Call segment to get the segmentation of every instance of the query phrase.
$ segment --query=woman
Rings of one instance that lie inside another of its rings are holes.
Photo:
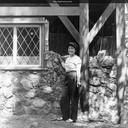
[[[69,55],[65,61],[66,62],[61,61],[62,66],[65,70],[66,71],[65,80],[65,84],[62,94],[60,102],[60,104],[62,116],[59,120],[63,120],[67,122],[76,122],[77,118],[78,104],[79,94],[78,89],[81,83],[80,82],[80,75],[81,65],[81,61],[80,57],[77,56],[76,53],[78,49],[78,45],[77,44],[73,42],[69,42],[68,49],[68,51]]]

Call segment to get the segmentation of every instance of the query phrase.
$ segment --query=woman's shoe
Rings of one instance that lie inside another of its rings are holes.
[[[61,117],[56,119],[58,121],[63,121],[63,118]]]
[[[71,122],[75,123],[76,121],[77,120],[73,120],[69,118],[69,119],[66,120],[67,123],[71,123]]]

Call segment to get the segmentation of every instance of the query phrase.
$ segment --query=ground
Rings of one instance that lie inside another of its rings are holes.
[[[38,116],[21,116],[5,117],[0,117],[0,128],[128,128],[128,126],[124,126],[114,125],[108,123],[102,122],[91,122],[79,121],[75,123],[67,123],[63,121],[56,121],[54,116],[50,115],[44,117]]]

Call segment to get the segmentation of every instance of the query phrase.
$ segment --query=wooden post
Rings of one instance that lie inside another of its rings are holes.
[[[45,29],[44,27],[45,35],[45,40],[44,38],[45,42],[45,52],[48,51],[49,51],[49,22],[46,20],[47,23],[45,23]]]
[[[80,96],[80,103],[82,112],[88,111],[89,109],[88,98],[89,100],[89,41],[87,35],[88,37],[89,27],[89,11],[88,2],[84,3],[80,3],[80,56],[82,59],[81,77],[81,82],[82,86]]]
[[[124,96],[124,92],[126,84],[126,66],[125,59],[126,61],[125,56],[125,20],[124,3],[116,3],[116,39],[117,55],[117,100],[119,101],[117,101],[119,121],[118,123],[119,123],[123,124],[124,120],[123,106]]]

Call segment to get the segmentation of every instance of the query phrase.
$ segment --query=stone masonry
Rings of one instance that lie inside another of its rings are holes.
[[[45,52],[44,68],[48,68],[46,70],[38,71],[33,71],[29,70],[29,71],[24,70],[18,71],[0,71],[0,115],[5,115],[9,116],[16,115],[21,115],[25,114],[32,115],[43,115],[51,113],[55,114],[59,114],[60,112],[59,103],[64,77],[64,72],[62,67],[61,66],[57,57],[57,54],[51,51],[51,52]]]
[[[89,97],[90,110],[89,114],[90,118],[96,120],[108,121],[113,123],[117,123],[119,118],[118,119],[117,101],[116,93],[117,89],[116,82],[116,77],[117,73],[115,61],[111,56],[107,56],[105,52],[106,51],[100,51],[97,56],[91,57],[90,56],[89,69],[89,74],[90,72],[89,81],[90,88]]]
[[[60,113],[60,107],[59,103],[62,90],[64,83],[64,76],[65,72],[60,63],[58,58],[58,54],[51,51],[45,53],[44,64],[44,68],[46,68],[46,70],[39,70],[35,71],[31,70],[22,70],[8,71],[6,70],[0,71],[0,115],[5,115],[9,116],[16,115],[39,115],[44,116],[47,114],[51,113],[57,115],[61,114]],[[116,66],[114,61],[113,58],[112,58],[101,53],[94,57],[90,57],[89,66],[89,83],[90,87],[89,98],[89,103],[90,107],[89,114],[89,118],[95,120],[101,120],[110,121],[116,123],[118,119],[117,112],[117,107],[116,88],[117,90],[116,81]]]

